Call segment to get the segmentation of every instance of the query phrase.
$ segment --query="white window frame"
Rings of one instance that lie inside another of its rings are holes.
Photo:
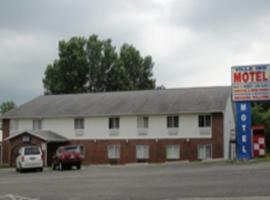
[[[108,120],[108,124],[109,132],[111,136],[115,136],[119,135],[120,123],[120,117],[110,117]]]
[[[180,158],[180,145],[178,144],[170,144],[166,145],[166,159],[169,160],[179,160]]]
[[[209,135],[209,137],[212,133],[212,116],[209,114],[200,114],[202,115],[198,115],[198,124],[200,135]],[[207,123],[208,119],[207,121],[207,117],[209,117],[209,122],[210,124]],[[201,123],[202,121],[202,125]]]
[[[136,147],[136,159],[139,160],[148,160],[150,156],[150,146],[145,144],[137,144]]]
[[[148,134],[149,121],[149,117],[147,116],[138,116],[137,119],[137,123],[138,135],[140,136],[144,136]]]
[[[84,134],[85,124],[85,119],[83,118],[74,118],[74,126],[75,134],[78,136],[82,136]]]
[[[74,129],[77,130],[84,130],[84,120],[85,122],[84,118],[75,118],[74,121]]]
[[[114,129],[118,130],[120,127],[120,118],[118,117],[110,117],[109,119],[109,123],[108,121],[109,128],[110,130]]]
[[[107,147],[107,153],[108,159],[120,159],[120,149],[121,151],[120,146],[119,144],[109,144]]]
[[[199,160],[211,160],[213,155],[213,149],[212,144],[198,144],[197,147],[197,156]],[[210,155],[211,153],[210,157],[207,157],[206,147],[208,146],[209,147],[210,145],[211,150]],[[200,155],[200,148],[203,148],[204,150],[203,154],[205,155]]]
[[[178,115],[168,115],[166,119],[168,134],[169,135],[173,136],[178,135],[179,132],[180,118]],[[175,121],[177,118],[177,122]]]
[[[32,122],[32,129],[35,130],[42,130],[42,119],[33,119]]]
[[[10,122],[10,133],[12,134],[19,130],[19,120],[17,119],[11,119]]]
[[[203,115],[199,115],[198,118],[198,124],[199,128],[204,128],[208,127],[208,128],[212,126],[212,116],[209,114],[205,114]],[[210,119],[209,123],[210,121],[210,123],[211,124],[207,125],[207,117],[211,118]],[[201,123],[200,119],[203,118],[203,123],[201,126],[200,121]]]
[[[180,122],[179,117],[178,115],[170,115],[168,116],[167,117],[167,128],[170,129],[178,129],[179,127]],[[177,125],[175,122],[175,118],[177,118]],[[169,121],[172,120],[171,122]],[[172,123],[171,125],[169,124]]]

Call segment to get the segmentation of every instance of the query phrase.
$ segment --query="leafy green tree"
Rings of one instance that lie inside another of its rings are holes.
[[[255,125],[265,125],[266,129],[265,131],[266,135],[266,142],[268,150],[270,150],[270,102],[262,102],[260,103],[254,103],[252,107],[252,124]]]
[[[47,92],[55,94],[68,93],[79,93],[86,92],[85,86],[87,83],[88,79],[86,75],[88,72],[88,66],[85,49],[86,41],[84,38],[78,37],[72,37],[68,42],[62,41],[59,42],[59,59],[56,59],[53,64],[48,65],[45,73],[45,77],[43,80],[44,86]]]
[[[81,37],[74,37],[67,41],[59,41],[59,59],[56,59],[53,64],[48,65],[45,72],[45,77],[43,80],[44,87],[47,93],[57,94],[64,93],[78,93],[91,92],[108,91],[131,90],[150,89],[155,88],[155,80],[151,77],[153,76],[152,71],[154,65],[150,56],[142,57],[137,49],[130,45],[124,44],[121,48],[120,53],[117,52],[110,39],[104,40],[100,40],[97,35],[92,34],[88,39]]]
[[[152,60],[151,56],[147,56],[144,58],[141,56],[139,51],[134,47],[131,45],[125,44],[121,47],[120,54],[120,59],[122,62],[127,72],[128,78],[131,82],[130,89],[151,89],[155,88],[155,80],[151,78],[153,77],[152,71],[154,64]]]
[[[16,104],[12,101],[5,101],[7,102],[2,102],[4,103],[0,104],[0,114],[3,114],[11,110],[16,107]]]

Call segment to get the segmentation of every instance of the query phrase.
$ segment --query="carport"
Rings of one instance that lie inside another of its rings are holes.
[[[9,142],[8,143],[9,153],[8,158],[10,166],[15,164],[16,156],[20,147],[30,145],[36,145],[40,146],[44,154],[44,165],[46,166],[50,166],[52,161],[52,157],[58,147],[62,145],[70,143],[68,139],[56,133],[51,131],[37,130],[25,130],[13,134],[6,138],[4,139]]]

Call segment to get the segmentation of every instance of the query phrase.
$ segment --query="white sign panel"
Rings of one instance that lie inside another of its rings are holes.
[[[232,91],[233,101],[255,101],[270,100],[270,64],[264,64],[262,65],[258,65],[238,66],[232,67]]]

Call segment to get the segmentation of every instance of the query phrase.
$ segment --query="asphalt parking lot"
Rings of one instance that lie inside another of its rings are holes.
[[[251,197],[251,199],[270,199],[270,162],[263,163],[241,164],[219,163],[181,163],[159,164],[144,164],[121,166],[96,166],[84,167],[81,171],[73,170],[61,172],[45,168],[44,172],[28,172],[21,174],[17,173],[12,169],[0,169],[0,199],[63,199],[76,200],[83,199],[122,200],[145,199],[149,200],[194,199],[200,198],[219,197],[241,197],[239,199],[248,199],[245,197]]]

